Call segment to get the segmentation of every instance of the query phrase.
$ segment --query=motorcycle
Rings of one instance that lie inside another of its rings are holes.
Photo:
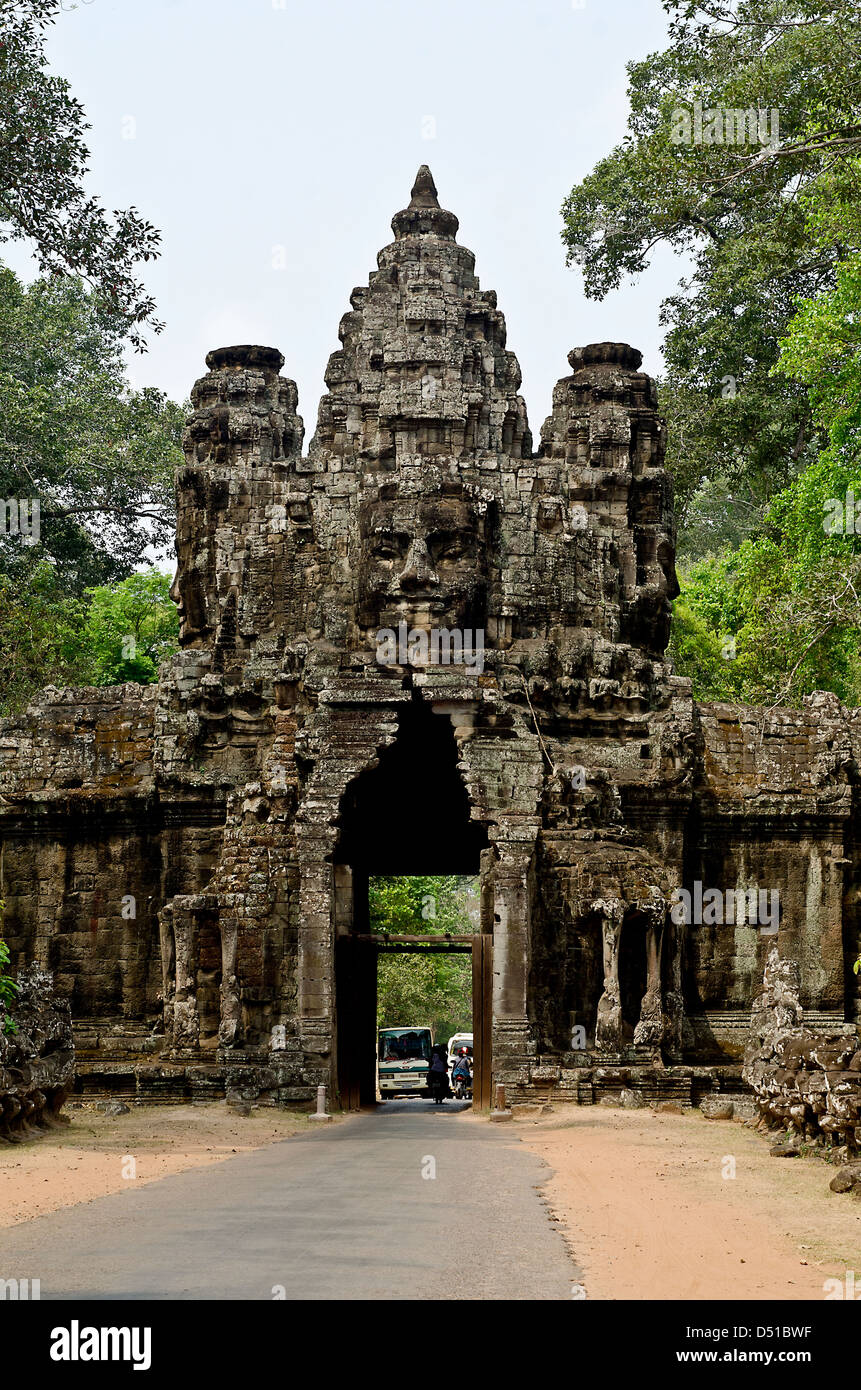
[[[458,1075],[453,1080],[453,1090],[454,1098],[460,1100],[471,1100],[473,1095],[472,1084],[472,1079],[462,1075]]]

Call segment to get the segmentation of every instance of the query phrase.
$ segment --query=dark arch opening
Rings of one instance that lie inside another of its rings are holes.
[[[381,753],[377,766],[365,771],[348,787],[342,799],[339,840],[334,854],[336,1014],[338,1088],[343,1106],[374,1104],[376,1091],[377,944],[368,939],[368,881],[371,876],[430,874],[479,875],[482,851],[489,845],[484,824],[470,819],[469,799],[457,766],[457,746],[449,715],[435,714],[428,704],[416,697],[401,713],[396,741]]]
[[[457,767],[457,748],[449,716],[434,713],[428,704],[416,698],[401,714],[396,742],[381,753],[378,766],[362,773],[346,790],[341,809],[341,832],[334,863],[351,865],[354,872],[381,874],[449,873],[474,874],[479,872],[481,850],[488,846],[484,824],[470,819],[468,796]]]
[[[626,913],[623,921],[619,949],[619,977],[620,997],[623,1031],[627,1040],[632,1039],[634,1030],[640,1019],[640,1011],[647,984],[647,956],[646,943],[647,921],[642,913],[635,911]]]

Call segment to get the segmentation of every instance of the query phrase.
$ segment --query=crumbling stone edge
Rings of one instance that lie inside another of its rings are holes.
[[[55,994],[51,973],[32,965],[19,972],[16,998],[9,1008],[0,1001],[0,1142],[22,1142],[70,1120],[59,1112],[72,1090],[75,1072],[75,1054],[69,1001]]]
[[[774,946],[766,960],[763,989],[753,1003],[750,1035],[742,1075],[754,1092],[758,1111],[757,1128],[765,1133],[782,1132],[770,1151],[774,1157],[792,1157],[810,1152],[841,1166],[830,1185],[834,1192],[852,1192],[861,1199],[861,1039],[856,1025],[847,1023],[839,1031],[817,1036],[803,1026],[803,1011],[799,1001],[799,972],[797,962],[780,957]]]

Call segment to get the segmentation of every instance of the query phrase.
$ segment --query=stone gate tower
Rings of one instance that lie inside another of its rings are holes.
[[[670,911],[679,889],[706,885],[751,904],[760,888],[780,890],[779,947],[800,961],[808,1022],[824,1026],[859,1016],[858,984],[847,966],[859,944],[857,828],[859,716],[828,696],[812,696],[801,712],[697,705],[664,656],[676,586],[671,492],[654,384],[628,344],[603,343],[572,351],[535,450],[503,318],[423,166],[366,287],[353,290],[307,454],[295,389],[275,348],[236,346],[213,351],[196,386],[178,486],[177,577],[182,649],[154,687],[48,692],[0,733],[5,881],[13,950],[50,967],[73,1002],[85,1075],[148,1094],[207,1094],[238,1083],[280,1100],[309,1099],[319,1081],[343,1090],[347,1057],[373,1036],[373,993],[350,943],[366,930],[369,873],[476,872],[481,878],[482,930],[492,941],[492,1070],[514,1101],[538,1096],[588,1100],[622,1083],[684,1096],[736,1079],[749,1009],[773,935],[747,911],[699,922]],[[473,646],[455,662],[427,655],[437,634],[468,634]],[[377,635],[387,630],[429,639],[383,660]]]

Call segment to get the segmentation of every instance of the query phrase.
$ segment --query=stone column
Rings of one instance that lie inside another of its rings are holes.
[[[619,950],[623,911],[622,903],[616,899],[602,900],[591,903],[591,910],[600,914],[603,947],[604,989],[598,1003],[596,1027],[596,1048],[601,1051],[618,1052],[621,1046],[622,1021],[619,976]]]
[[[305,1054],[324,1059],[328,1084],[336,1086],[336,1059],[334,1043],[335,982],[333,914],[333,866],[327,859],[334,846],[335,835],[315,833],[301,836],[298,849],[300,875],[297,983],[297,1020],[300,1043]]]
[[[664,1033],[664,1018],[661,973],[661,953],[664,924],[664,910],[656,906],[646,910],[646,939],[647,988],[641,1003],[639,1019],[634,1032],[634,1045],[660,1047]]]
[[[197,1001],[197,936],[195,914],[190,899],[175,898],[173,902],[172,918],[174,942],[176,979],[173,1015],[173,1044],[176,1049],[196,1049],[199,1044],[200,1022]]]
[[[496,843],[497,861],[493,870],[494,923],[493,928],[493,1070],[495,1078],[503,1074],[513,1085],[518,1079],[512,1067],[525,1068],[536,1052],[528,1012],[528,995],[530,960],[530,920],[531,898],[529,878],[534,837],[522,842]]]
[[[221,939],[222,963],[222,979],[220,989],[220,1018],[218,1038],[219,1047],[230,1047],[242,1042],[242,1023],[240,991],[237,973],[238,924],[234,916],[220,918],[219,924]]]
[[[176,962],[172,904],[168,903],[158,913],[162,984],[163,1018],[163,1030],[166,1038],[173,1038],[176,973]]]
[[[682,1062],[683,1051],[684,997],[682,983],[682,968],[684,937],[684,927],[676,923],[668,915],[664,929],[664,949],[662,953],[666,960],[666,977],[663,981],[664,1001],[664,1025],[663,1048],[669,1062]]]

